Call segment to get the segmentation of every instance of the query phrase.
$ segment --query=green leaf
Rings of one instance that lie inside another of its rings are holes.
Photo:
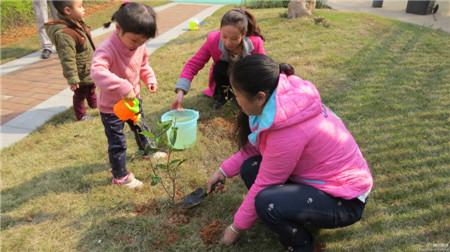
[[[140,134],[145,136],[146,137],[153,139],[155,138],[155,135],[149,131],[143,131],[141,132],[140,133]]]
[[[159,151],[159,148],[155,146],[153,146],[147,145],[145,148],[145,153],[149,153],[157,151]]]
[[[181,159],[183,160],[177,159],[173,160],[170,162],[170,165],[175,165],[177,167],[182,166],[180,165],[187,161],[187,159]]]
[[[167,167],[165,164],[156,164],[155,168],[158,169],[164,170],[168,168]]]
[[[175,145],[177,137],[177,133],[178,129],[177,127],[173,127],[170,135],[170,140],[169,138],[170,143],[172,146]]]
[[[158,184],[161,180],[162,179],[158,176],[152,176],[151,179],[151,186],[154,186]]]
[[[168,124],[170,125],[165,125],[162,130],[163,133],[166,133],[172,126],[172,124]]]
[[[179,168],[183,163],[187,161],[185,158],[184,160],[183,160],[177,164],[176,168]]]
[[[159,126],[161,129],[161,133],[164,133],[168,131],[172,126],[174,124],[172,120],[168,120],[170,121],[161,122],[159,125]]]
[[[171,160],[170,163],[171,165],[177,163],[181,161],[180,159],[173,159],[175,160]]]

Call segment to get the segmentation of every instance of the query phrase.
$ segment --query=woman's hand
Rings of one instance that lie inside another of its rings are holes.
[[[180,89],[178,89],[177,92],[176,99],[174,103],[172,105],[172,109],[182,110],[182,103],[184,96],[184,91]]]
[[[231,225],[226,228],[224,232],[224,234],[220,242],[222,244],[227,246],[231,245],[236,242],[239,237],[240,233],[240,230],[239,230],[231,224]]]
[[[223,173],[219,170],[218,170],[208,179],[207,184],[207,191],[208,195],[214,189],[216,189],[212,187],[214,186],[212,185],[218,184],[217,186],[215,187],[220,190],[220,185],[223,189],[223,183],[225,179],[226,178]],[[223,182],[219,184],[219,182]]]

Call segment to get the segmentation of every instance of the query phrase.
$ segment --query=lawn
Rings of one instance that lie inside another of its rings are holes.
[[[353,226],[336,230],[322,230],[319,236],[326,243],[328,251],[420,251],[450,242],[450,166],[450,81],[450,34],[365,14],[340,13],[332,10],[317,10],[316,15],[326,18],[327,25],[309,20],[287,20],[280,17],[283,9],[253,9],[265,36],[267,53],[280,62],[286,62],[295,66],[298,75],[315,83],[320,91],[324,102],[341,116],[359,144],[372,169],[376,185],[370,196],[363,219]],[[215,234],[232,221],[232,215],[239,205],[245,192],[243,183],[237,178],[226,181],[226,192],[210,196],[199,207],[187,212],[171,208],[160,186],[150,187],[150,170],[147,161],[135,158],[136,147],[128,129],[128,167],[139,178],[143,178],[146,184],[143,190],[135,192],[111,185],[107,156],[107,146],[101,123],[96,111],[91,111],[96,120],[85,122],[74,122],[72,111],[65,111],[20,142],[1,151],[1,250],[6,251],[72,251],[282,251],[275,237],[260,223],[245,233],[235,246],[224,249],[214,241]],[[212,102],[201,94],[207,83],[207,71],[203,70],[195,80],[184,104],[188,108],[199,110],[201,115],[197,143],[193,148],[175,154],[177,158],[188,158],[182,167],[179,182],[180,196],[206,183],[207,176],[217,169],[221,161],[236,150],[232,137],[233,108],[230,104],[218,111],[211,110]],[[143,93],[146,121],[153,124],[169,107],[174,98],[173,88],[183,64],[201,45],[207,32],[217,27],[221,16],[227,9],[223,8],[208,19],[199,31],[186,33],[154,53],[149,60],[157,74],[160,86],[157,94]]]
[[[1,48],[0,63],[3,64],[7,62],[21,57],[41,49],[37,31],[36,30],[35,26],[25,26],[23,27],[18,27],[12,31],[16,33],[16,30],[19,29],[25,28],[28,33],[31,28],[33,31],[33,35],[24,37],[19,35],[18,41],[4,45],[2,44]],[[85,21],[93,30],[102,26],[105,22],[109,21],[113,13],[117,10],[121,3],[121,1],[116,1],[109,3],[102,3],[102,1],[97,1],[98,3],[87,2],[85,6],[88,10],[95,9],[95,14],[90,13],[86,16]],[[140,1],[148,4],[152,6],[156,6],[164,4],[168,2],[167,0],[147,0],[143,1]],[[99,10],[97,9],[99,6],[104,8]]]

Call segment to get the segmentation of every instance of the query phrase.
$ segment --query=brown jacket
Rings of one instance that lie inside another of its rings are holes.
[[[90,76],[90,70],[94,49],[95,51],[95,46],[92,40],[89,27],[82,21],[76,23],[71,20],[63,18],[51,21],[45,24],[46,31],[52,42],[55,46],[63,68],[63,74],[69,84],[92,84],[93,82]]]

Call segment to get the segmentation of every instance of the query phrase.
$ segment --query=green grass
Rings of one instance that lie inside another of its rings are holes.
[[[266,37],[266,50],[276,60],[294,65],[298,75],[315,83],[320,90],[324,102],[341,116],[359,144],[372,169],[375,179],[375,186],[361,221],[347,228],[321,231],[320,238],[327,243],[327,251],[418,251],[450,241],[449,181],[450,173],[449,139],[450,131],[450,53],[449,34],[417,26],[363,14],[340,13],[329,10],[318,10],[315,14],[326,18],[330,26],[326,28],[309,20],[288,20],[280,18],[283,9],[253,9]],[[37,250],[42,251],[132,251],[282,251],[275,237],[260,223],[246,233],[233,248],[223,249],[217,244],[206,246],[200,238],[201,228],[217,218],[224,226],[229,223],[245,192],[243,183],[238,178],[227,181],[227,192],[207,198],[201,206],[186,213],[180,213],[167,206],[166,197],[160,187],[150,187],[149,166],[145,161],[135,159],[128,163],[128,168],[147,183],[143,191],[133,192],[110,185],[110,175],[107,160],[107,144],[99,117],[89,122],[73,122],[73,111],[66,111],[20,142],[2,151],[1,183],[1,249],[5,251]],[[203,70],[194,81],[193,88],[185,100],[185,107],[199,110],[201,114],[197,143],[193,148],[177,153],[177,157],[190,159],[182,168],[180,182],[181,193],[187,193],[198,186],[203,186],[207,178],[236,148],[223,125],[232,120],[233,108],[229,106],[217,112],[211,111],[211,101],[200,94],[206,86],[208,70]],[[225,7],[209,18],[199,31],[186,33],[152,55],[150,61],[158,76],[160,88],[156,95],[143,93],[146,119],[151,124],[167,109],[174,98],[173,88],[183,64],[201,45],[207,32],[217,27]],[[131,159],[137,148],[128,129],[128,158]],[[183,214],[189,219],[187,224],[178,217]]]
[[[1,47],[0,64],[3,64],[9,61],[14,60],[21,57],[36,51],[40,50],[40,45],[39,38],[37,32],[34,36],[27,38],[22,39],[15,43],[12,43]],[[121,1],[117,1],[112,3],[106,8],[98,11],[93,15],[88,16],[85,20],[86,22],[93,30],[102,26],[102,25],[110,20],[112,15],[117,9],[120,5]],[[156,6],[164,4],[168,2],[167,0],[147,0],[143,1],[140,1],[148,4],[152,6]],[[6,3],[14,3],[14,1],[6,1]],[[94,4],[87,1],[88,5],[92,5]],[[101,0],[96,2],[102,2]]]
[[[1,30],[2,34],[9,29],[13,29],[19,27],[23,25],[30,25],[34,24],[35,20],[35,14],[33,10],[32,4],[32,0],[24,0],[20,1],[10,0],[5,0],[0,2],[1,21]],[[100,3],[112,2],[108,0],[88,0],[83,3],[84,7],[94,6]]]
[[[32,0],[22,1],[5,0],[0,3],[0,16],[2,21],[0,25],[1,30],[3,36],[3,32],[7,29],[10,29],[14,27],[26,24],[31,24],[34,19],[34,15],[32,5]]]

